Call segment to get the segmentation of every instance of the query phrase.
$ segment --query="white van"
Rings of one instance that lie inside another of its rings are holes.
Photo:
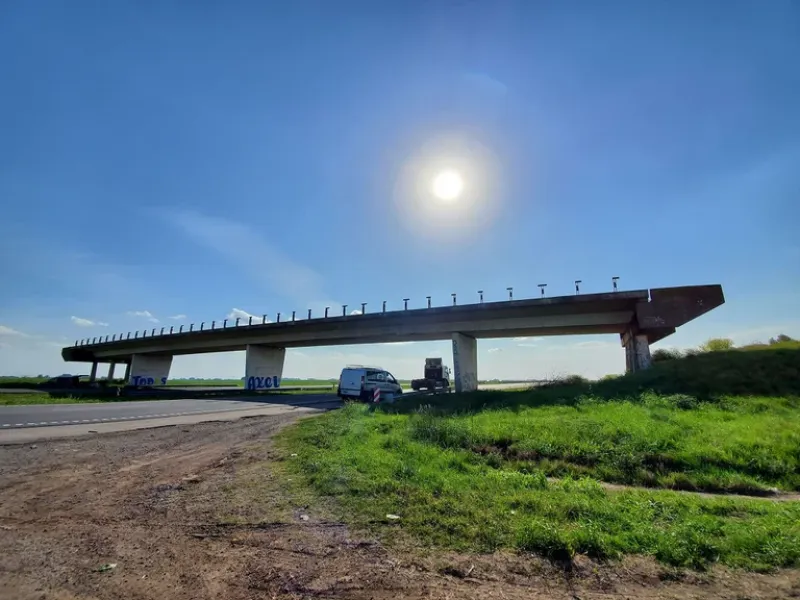
[[[343,399],[356,398],[371,402],[374,390],[377,386],[383,392],[402,395],[402,388],[395,378],[389,372],[377,367],[349,366],[343,369],[340,376],[337,392],[338,396]]]

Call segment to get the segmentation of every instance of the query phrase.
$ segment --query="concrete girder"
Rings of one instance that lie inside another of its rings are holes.
[[[505,319],[487,319],[480,321],[427,322],[423,328],[416,324],[402,325],[386,325],[377,320],[372,323],[364,322],[358,330],[346,335],[334,324],[326,326],[324,322],[315,327],[290,327],[280,329],[245,332],[234,329],[209,331],[207,336],[196,336],[189,347],[177,336],[167,336],[141,339],[137,340],[137,353],[174,355],[245,350],[248,345],[259,345],[275,347],[305,347],[403,341],[429,341],[449,339],[455,331],[466,332],[473,337],[482,338],[598,333],[619,333],[627,328],[634,317],[633,310],[607,313],[589,313],[565,315],[534,316]],[[103,360],[119,359],[130,354],[121,349],[131,346],[126,340],[119,348],[107,347],[96,349],[92,355]]]

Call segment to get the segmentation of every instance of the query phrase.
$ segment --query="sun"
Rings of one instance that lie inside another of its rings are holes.
[[[459,197],[463,190],[464,184],[462,178],[458,172],[450,170],[441,172],[433,179],[433,194],[437,197],[443,200],[453,200]]]

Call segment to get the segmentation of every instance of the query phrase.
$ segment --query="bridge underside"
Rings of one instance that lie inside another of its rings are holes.
[[[79,344],[61,350],[65,361],[94,362],[93,373],[98,362],[127,363],[129,382],[137,377],[135,365],[153,363],[135,357],[171,357],[176,355],[245,350],[248,356],[246,373],[259,373],[258,377],[274,384],[281,375],[285,348],[444,340],[453,339],[455,354],[472,364],[474,340],[490,338],[531,337],[562,335],[618,334],[625,349],[627,371],[633,371],[649,367],[649,345],[673,333],[676,328],[724,303],[721,285],[707,285],[501,302],[324,318],[225,327],[140,336],[139,332],[112,339]],[[471,366],[459,365],[457,358],[455,366],[457,389],[474,389],[477,384],[477,374]],[[168,367],[146,377],[160,379],[168,375]],[[460,381],[458,373],[467,373]],[[457,346],[466,349],[459,354]]]

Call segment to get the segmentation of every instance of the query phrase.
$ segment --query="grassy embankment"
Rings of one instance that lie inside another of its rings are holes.
[[[280,445],[290,472],[299,474],[304,485],[318,495],[333,498],[342,518],[392,533],[398,525],[404,533],[440,547],[482,551],[509,548],[564,560],[579,552],[601,559],[629,554],[649,555],[666,564],[701,568],[715,562],[757,570],[800,565],[800,502],[675,492],[681,490],[767,495],[775,490],[800,491],[800,345],[780,345],[753,351],[737,350],[688,356],[658,364],[648,371],[593,383],[577,382],[518,392],[484,392],[405,401],[374,410],[359,404],[303,422],[281,434]],[[609,484],[636,486],[627,490]]]

